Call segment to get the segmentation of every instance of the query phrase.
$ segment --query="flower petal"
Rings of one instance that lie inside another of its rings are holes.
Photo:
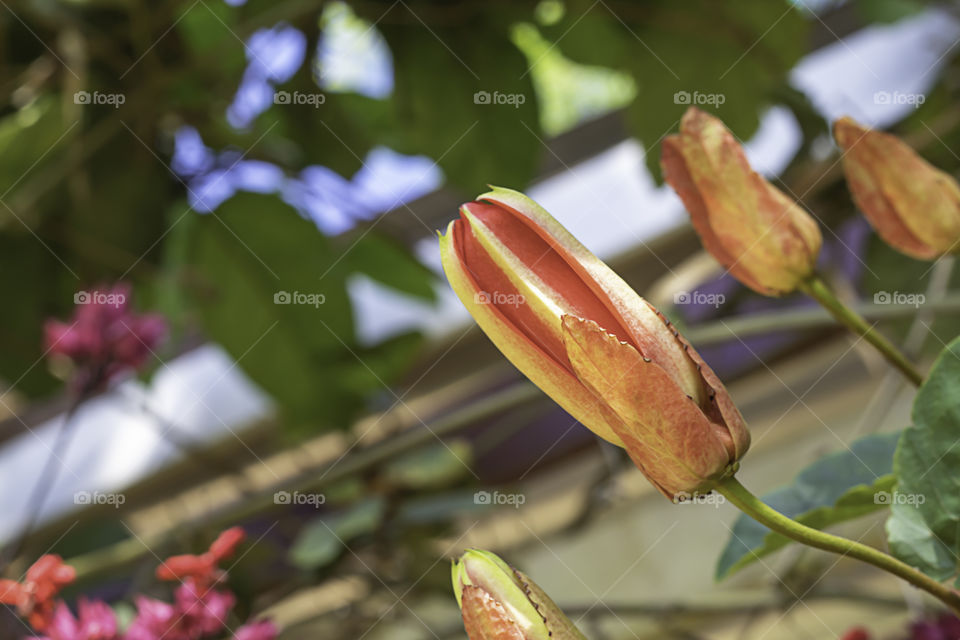
[[[703,488],[709,484],[709,480],[725,472],[732,460],[725,442],[729,440],[729,434],[724,426],[711,423],[694,400],[688,396],[664,370],[654,362],[645,358],[633,347],[620,341],[594,323],[566,315],[563,320],[568,355],[580,380],[604,400],[622,421],[626,428],[615,428],[631,458],[660,490],[669,497]]]

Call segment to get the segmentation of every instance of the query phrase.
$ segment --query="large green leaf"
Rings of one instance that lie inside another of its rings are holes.
[[[353,366],[348,351],[354,343],[351,309],[342,272],[335,268],[336,256],[330,249],[328,240],[311,224],[275,197],[241,193],[220,206],[214,215],[200,215],[190,212],[180,224],[191,236],[188,276],[207,335],[227,349],[246,373],[284,407],[298,417],[344,415],[344,410],[357,403],[357,398],[344,395],[338,382],[341,366]]]
[[[676,130],[683,113],[691,104],[710,111],[721,117],[734,134],[746,140],[757,128],[761,111],[775,102],[773,92],[785,84],[787,73],[806,50],[806,21],[800,10],[788,3],[765,0],[724,4],[708,0],[680,3],[664,0],[629,5],[598,4],[585,0],[569,4],[565,19],[544,31],[570,59],[631,71],[638,87],[638,96],[626,110],[631,129],[647,149],[647,168],[659,176],[659,139]]]
[[[900,433],[871,435],[856,441],[846,450],[825,456],[803,470],[792,485],[777,490],[763,497],[764,502],[782,513],[816,529],[823,529],[834,524],[862,516],[885,507],[895,482],[892,472],[894,452]],[[718,562],[716,572],[717,578],[723,578],[790,543],[789,539],[768,529],[745,515],[741,515],[733,527],[732,534]]]
[[[289,555],[292,564],[302,569],[312,570],[325,566],[337,558],[346,544],[357,537],[374,532],[383,518],[385,507],[383,498],[371,498],[357,503],[341,513],[322,517],[312,521],[303,528],[292,545]]]
[[[413,19],[399,24],[380,24],[395,61],[394,127],[392,145],[407,153],[423,153],[436,160],[450,182],[471,195],[487,184],[502,184],[523,187],[532,179],[542,148],[536,97],[525,57],[509,39],[509,22],[480,19],[444,28],[429,28]],[[405,12],[406,7],[397,7],[392,11]]]
[[[433,285],[437,277],[422,264],[407,250],[384,235],[373,232],[361,231],[359,239],[355,240],[349,235],[346,239],[349,244],[345,259],[349,268],[353,271],[361,272],[379,282],[406,294],[432,301],[436,299],[436,293]]]
[[[893,513],[887,525],[890,547],[893,554],[938,580],[948,580],[960,573],[960,337],[942,352],[915,399],[912,416],[914,425],[904,431],[896,451],[895,466],[898,482]]]

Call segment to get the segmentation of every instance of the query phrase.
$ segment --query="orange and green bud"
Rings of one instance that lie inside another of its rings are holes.
[[[443,268],[455,292],[493,343],[522,372],[581,423],[609,442],[625,448],[634,462],[661,492],[670,497],[709,488],[715,479],[724,476],[749,447],[749,435],[740,414],[719,379],[670,323],[535,202],[515,191],[498,188],[461,207],[461,218],[452,222],[440,240]]]
[[[454,561],[452,569],[453,587],[462,615],[469,640],[585,640],[584,636],[543,591],[523,573],[511,567],[493,553],[479,550],[468,550],[462,557]]]
[[[902,141],[892,135],[864,127],[847,116],[834,123],[834,136],[843,153],[842,161],[849,188],[857,205],[883,240],[902,253],[920,259],[930,259],[960,250],[960,187],[950,175],[933,167]]]
[[[822,241],[819,229],[814,219],[794,201],[752,169],[741,146],[720,120],[695,108],[689,108],[682,119],[679,135],[668,136],[662,143],[661,163],[665,179],[678,194],[690,215],[692,223],[707,251],[743,284],[764,295],[779,296],[796,290],[801,283],[812,275]]]

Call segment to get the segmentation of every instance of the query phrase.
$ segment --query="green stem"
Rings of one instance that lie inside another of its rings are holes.
[[[735,477],[731,476],[717,483],[716,489],[748,516],[772,530],[800,543],[823,550],[858,559],[895,575],[938,598],[955,613],[960,615],[960,593],[937,581],[889,555],[864,544],[809,527],[785,516],[767,505],[746,489]]]
[[[801,285],[800,289],[813,298],[832,314],[838,321],[846,326],[856,334],[862,337],[879,351],[887,361],[895,367],[916,386],[920,386],[924,378],[902,352],[888,340],[878,332],[861,316],[842,303],[819,276],[814,275]]]

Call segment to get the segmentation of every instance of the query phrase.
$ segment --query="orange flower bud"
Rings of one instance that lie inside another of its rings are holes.
[[[842,161],[848,184],[855,202],[884,241],[902,253],[920,259],[930,259],[960,250],[960,187],[951,176],[933,167],[895,136],[866,128],[847,116],[834,123],[834,138],[843,151]]]
[[[624,448],[652,483],[668,497],[707,488],[747,451],[750,439],[743,420],[719,379],[662,315],[589,251],[535,202],[518,192],[498,188],[461,207],[461,218],[452,222],[440,241],[444,270],[455,292],[487,335],[516,367],[579,421],[605,439]]]
[[[820,231],[814,219],[795,202],[752,169],[742,148],[720,120],[691,106],[682,118],[679,135],[668,136],[662,143],[661,163],[666,180],[681,198],[691,217],[692,223],[706,249],[740,282],[763,295],[778,296],[793,291],[812,274],[822,241]]]

